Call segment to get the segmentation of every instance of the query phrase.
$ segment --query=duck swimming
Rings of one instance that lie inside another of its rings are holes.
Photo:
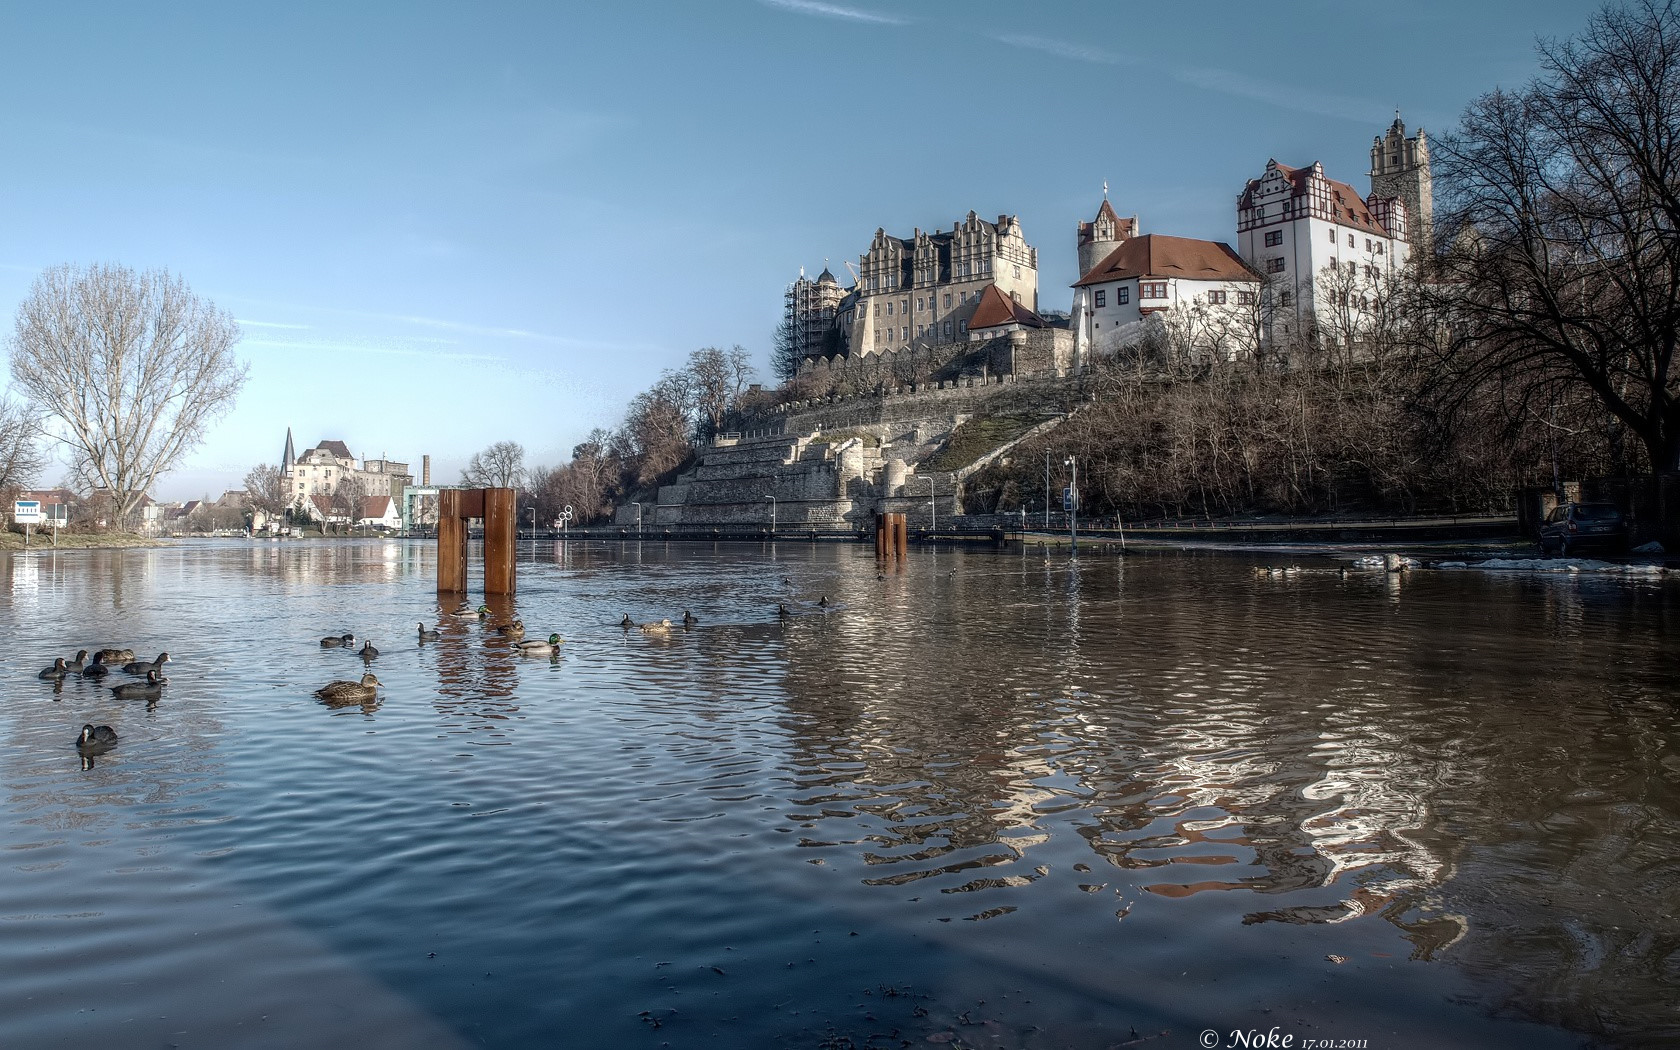
[[[778,617],[784,619],[789,617],[790,613],[788,609],[784,603],[778,603],[777,610]]]
[[[129,682],[112,687],[113,694],[120,699],[151,699],[161,696],[162,689],[167,680],[160,677],[156,669],[147,672],[145,682]]]
[[[826,607],[830,604],[827,595],[822,595],[817,603],[819,607]]]
[[[75,659],[66,664],[67,673],[77,674],[81,674],[85,667],[89,652],[84,649],[79,651]]]
[[[665,618],[658,622],[643,623],[640,627],[641,631],[647,634],[670,634],[672,624],[669,618]]]
[[[345,647],[353,645],[354,637],[350,632],[339,636],[329,636],[323,637],[320,641],[320,646],[324,648],[341,647]]]
[[[418,637],[421,642],[438,640],[440,636],[440,632],[436,629],[430,630],[427,629],[422,621],[418,626]]]
[[[54,665],[39,672],[38,679],[61,679],[70,672],[69,666],[64,658],[60,657],[55,659]]]
[[[112,664],[135,660],[137,654],[131,649],[118,649],[109,648],[100,650],[97,654],[105,663]]]
[[[458,618],[478,620],[484,620],[490,613],[489,607],[481,605],[476,610],[470,609],[464,604],[451,615]]]
[[[161,673],[163,665],[171,660],[168,652],[161,652],[154,661],[133,661],[127,664],[122,668],[125,672],[138,675],[143,675],[150,671],[157,671]]]
[[[627,630],[635,626],[634,622],[628,614],[625,614],[619,623],[620,628]]]
[[[91,724],[85,724],[75,742],[78,749],[84,752],[96,752],[105,750],[115,745],[118,739],[115,730],[107,725],[95,726]]]
[[[82,677],[102,677],[110,673],[110,667],[103,662],[103,653],[95,653],[91,662],[82,669]]]
[[[518,642],[515,647],[521,655],[547,655],[553,653],[562,640],[557,633],[549,636],[547,640],[532,639]]]
[[[370,661],[375,659],[380,655],[380,651],[372,645],[370,641],[365,641],[363,647],[358,654],[364,661]]]
[[[322,701],[330,705],[337,705],[366,702],[375,698],[377,689],[381,684],[373,674],[367,673],[362,676],[359,682],[338,680],[330,682],[313,693]]]
[[[497,627],[497,633],[514,641],[518,641],[524,637],[526,630],[522,620],[516,620],[512,623]]]
[[[691,627],[698,623],[698,619],[692,615],[689,610],[685,610],[682,618],[682,622],[685,628]]]

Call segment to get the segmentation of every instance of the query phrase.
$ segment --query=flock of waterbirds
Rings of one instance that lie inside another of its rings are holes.
[[[133,649],[102,648],[90,654],[86,649],[80,650],[72,661],[59,656],[52,665],[38,673],[37,678],[55,682],[55,691],[61,691],[66,678],[74,676],[102,684],[115,668],[142,679],[125,681],[109,687],[117,699],[143,699],[153,703],[160,698],[168,679],[162,675],[162,667],[172,659],[167,652],[161,652],[154,660],[146,661],[138,660]],[[97,754],[115,745],[118,736],[111,726],[87,723],[74,741],[76,746],[84,755]]]
[[[164,651],[151,661],[137,660],[133,649],[104,648],[94,651],[80,650],[73,660],[60,657],[37,675],[41,680],[52,680],[61,691],[64,679],[74,676],[100,683],[116,668],[136,678],[109,687],[117,699],[143,699],[155,704],[169,680],[161,671],[172,658]],[[312,694],[329,707],[373,703],[382,684],[370,670],[356,680],[333,680]],[[545,638],[526,638],[527,628],[518,618],[494,628],[496,634],[508,641],[511,650],[523,656],[549,656],[557,654],[563,640],[557,632]],[[73,743],[85,758],[111,749],[119,740],[113,726],[85,724]],[[635,629],[649,636],[668,635],[680,626],[684,632],[695,627],[700,621],[687,609],[675,624],[670,618],[638,623],[626,613],[618,625],[627,633]],[[367,665],[379,657],[381,651],[365,638],[359,650],[353,632],[320,637],[320,649],[352,649]],[[456,619],[488,623],[493,613],[487,606],[464,603],[449,615]],[[442,639],[441,630],[418,623],[418,640],[421,644]],[[780,620],[793,615],[785,603],[778,603],[776,611]],[[826,594],[814,604],[825,612],[830,604]]]

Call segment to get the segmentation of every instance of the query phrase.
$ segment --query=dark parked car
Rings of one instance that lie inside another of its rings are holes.
[[[1566,557],[1572,552],[1590,549],[1617,553],[1626,548],[1628,525],[1616,505],[1605,503],[1564,503],[1552,510],[1541,527],[1539,541],[1543,557],[1557,554]]]

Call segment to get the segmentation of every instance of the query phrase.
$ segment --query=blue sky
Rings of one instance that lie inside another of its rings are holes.
[[[436,479],[453,482],[470,453],[498,440],[520,440],[533,463],[559,463],[592,427],[615,425],[627,400],[699,346],[742,344],[763,366],[787,281],[861,254],[875,229],[947,228],[968,212],[1016,214],[1040,255],[1042,306],[1065,309],[1074,272],[1074,224],[1094,214],[1106,179],[1117,211],[1140,216],[1144,231],[1234,240],[1234,196],[1268,161],[1324,162],[1330,174],[1367,191],[1368,145],[1400,109],[1409,126],[1446,131],[1474,95],[1533,76],[1535,37],[1576,34],[1592,7],[1562,0],[1448,2],[1078,3],[725,0],[703,3],[117,4],[0,2],[0,312],[6,333],[34,277],[50,264],[104,262],[171,269],[242,321],[250,381],[235,411],[155,494],[167,499],[219,494],[258,462],[277,460],[288,425],[301,447],[339,437],[357,454],[433,460]]]

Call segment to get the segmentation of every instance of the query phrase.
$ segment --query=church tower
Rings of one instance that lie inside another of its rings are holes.
[[[296,461],[292,431],[288,426],[282,460],[280,467],[282,474],[288,473],[292,470]]]
[[[1408,239],[1414,256],[1421,260],[1427,258],[1431,252],[1432,226],[1432,179],[1427,138],[1423,129],[1419,128],[1414,137],[1406,138],[1406,128],[1398,114],[1385,136],[1375,137],[1371,149],[1371,197],[1376,198],[1397,198],[1404,203],[1408,220]]]
[[[1123,220],[1118,217],[1106,198],[1106,182],[1104,199],[1094,220],[1080,223],[1077,230],[1078,259],[1079,273],[1082,277],[1117,248],[1126,240],[1138,235],[1138,221],[1136,216]]]

